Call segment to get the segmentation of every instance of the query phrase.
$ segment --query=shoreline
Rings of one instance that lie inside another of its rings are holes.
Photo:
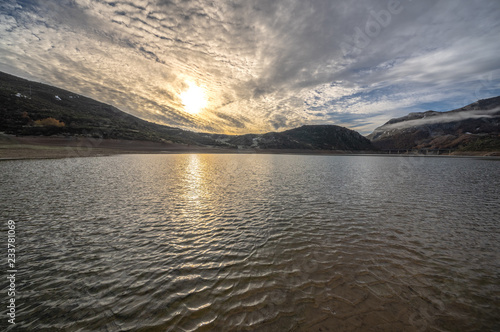
[[[451,154],[434,155],[416,154],[390,154],[379,151],[361,151],[327,150],[278,149],[237,149],[210,147],[205,147],[175,143],[93,138],[87,137],[19,136],[0,134],[0,161],[10,160],[53,159],[107,156],[125,154],[183,154],[187,153],[226,154],[280,154],[303,155],[372,155],[396,157],[407,156],[452,157],[500,157],[500,151],[477,151],[469,152],[457,151]]]

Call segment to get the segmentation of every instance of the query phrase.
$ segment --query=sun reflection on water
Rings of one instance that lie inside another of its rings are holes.
[[[186,161],[182,176],[182,181],[181,200],[185,202],[184,207],[185,219],[190,220],[201,219],[201,215],[203,211],[210,208],[210,172],[206,161],[203,155],[194,154],[186,156]]]

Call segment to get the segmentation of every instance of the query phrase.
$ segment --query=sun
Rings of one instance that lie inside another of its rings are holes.
[[[193,83],[189,82],[187,84],[189,85],[188,89],[180,94],[180,97],[185,111],[191,114],[196,114],[200,112],[207,104],[205,94],[203,89]]]

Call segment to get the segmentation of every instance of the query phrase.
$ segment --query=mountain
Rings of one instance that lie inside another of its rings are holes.
[[[177,143],[195,145],[202,147],[214,147],[234,149],[292,149],[315,150],[374,150],[370,141],[356,132],[345,128],[333,125],[305,126],[281,132],[274,132],[263,134],[230,135],[199,133],[153,123],[137,118],[114,107],[66,90],[30,81],[0,72],[0,132],[22,136],[31,135],[91,137],[109,139],[119,139]]]
[[[372,150],[374,149],[370,141],[358,133],[343,127],[332,125],[305,125],[301,127],[281,132],[272,132],[264,134],[251,134],[235,136],[225,136],[219,139],[229,145],[241,148],[270,149],[292,149],[315,150]]]
[[[121,111],[114,107],[68,91],[40,83],[30,81],[0,72],[0,130],[8,134],[23,135],[40,135],[49,136],[56,135],[94,137],[134,140],[157,141],[171,141],[176,143],[193,144],[218,144],[212,139],[208,139],[202,135],[172,127],[160,125],[143,120]]]
[[[375,146],[381,149],[449,149],[465,151],[500,151],[500,97],[486,99],[481,100],[461,108],[446,112],[438,112],[432,111],[411,113],[406,116],[390,120],[382,126],[375,129],[368,137]]]

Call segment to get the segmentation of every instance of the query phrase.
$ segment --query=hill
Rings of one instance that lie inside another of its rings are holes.
[[[212,140],[208,140],[203,136],[196,133],[182,130],[177,128],[160,125],[146,121],[126,113],[114,107],[66,90],[35,82],[30,81],[0,72],[0,130],[8,134],[23,135],[39,135],[48,136],[57,135],[135,140],[158,141],[171,141],[176,143],[195,144],[217,144]]]
[[[500,151],[500,97],[481,100],[461,108],[446,112],[429,111],[425,112],[411,113],[406,116],[390,120],[382,126],[375,129],[373,133],[367,136],[375,146],[381,149],[449,149],[463,151]]]
[[[23,136],[63,136],[160,142],[164,142],[233,149],[290,149],[313,150],[373,150],[370,141],[354,131],[334,125],[304,126],[286,131],[262,134],[230,135],[199,133],[149,122],[126,113],[114,107],[66,90],[20,78],[0,72],[0,131],[9,134]]]

